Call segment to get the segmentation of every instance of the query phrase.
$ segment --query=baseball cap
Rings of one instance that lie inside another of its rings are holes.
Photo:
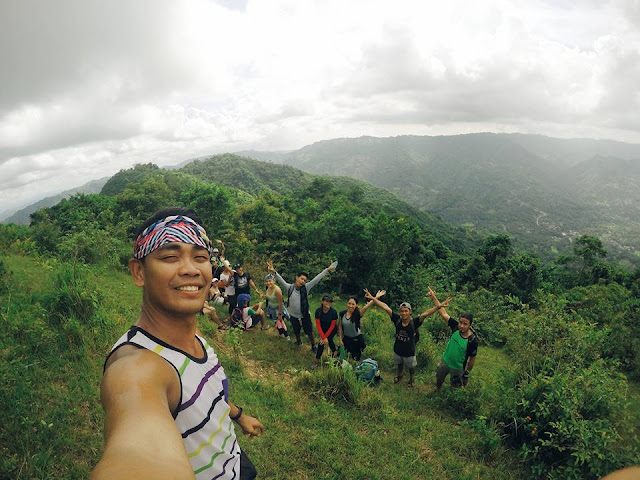
[[[326,294],[322,296],[322,301],[326,301],[333,302],[333,297],[330,295]]]
[[[402,302],[400,305],[400,308],[406,307],[407,308],[410,310],[412,310],[412,308],[410,304],[411,303],[406,302]]]

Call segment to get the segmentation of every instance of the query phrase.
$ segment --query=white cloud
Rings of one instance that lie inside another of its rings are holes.
[[[326,138],[363,135],[450,134],[477,131],[516,131],[564,136],[591,136],[639,142],[640,29],[638,0],[573,2],[508,0],[435,2],[406,0],[392,3],[381,0],[302,2],[292,0],[232,2],[228,1],[112,0],[60,0],[56,2],[20,1],[0,2],[0,61],[3,66],[3,87],[0,91],[0,199],[8,207],[24,204],[33,192],[56,192],[117,171],[139,161],[173,165],[193,156],[245,148],[289,149]]]

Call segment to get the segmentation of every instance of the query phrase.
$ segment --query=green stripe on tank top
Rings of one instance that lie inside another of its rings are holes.
[[[194,471],[195,474],[199,474],[201,472],[210,468],[214,465],[215,459],[220,455],[225,452],[225,446],[227,442],[231,436],[230,432],[225,439],[224,439],[221,450],[214,454],[211,458],[210,462],[202,467]]]
[[[179,375],[182,376],[187,366],[190,362],[191,361],[190,358],[186,357],[185,356],[185,360],[179,370]]]

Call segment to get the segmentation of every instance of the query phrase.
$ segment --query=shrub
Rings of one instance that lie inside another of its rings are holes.
[[[317,397],[336,402],[343,402],[354,405],[356,404],[365,385],[364,383],[357,379],[355,375],[351,369],[345,369],[331,365],[327,368],[321,368],[311,372],[303,372],[296,382],[297,386],[307,391],[312,397]]]
[[[587,367],[568,367],[522,375],[514,394],[505,399],[496,421],[501,425],[509,443],[519,448],[522,455],[530,464],[537,478],[547,473],[552,478],[596,478],[625,465],[629,452],[623,453],[619,447],[620,436],[615,427],[616,416],[624,410],[625,390],[625,380],[601,360]]]
[[[90,323],[100,303],[102,297],[89,280],[89,274],[87,268],[78,264],[61,264],[55,276],[53,288],[53,292],[45,296],[45,305],[51,318],[61,325],[69,321],[72,317],[76,319],[82,324],[86,325]]]
[[[455,417],[463,419],[471,419],[475,418],[479,411],[482,403],[482,391],[478,384],[470,382],[466,388],[454,388],[444,385],[437,399],[437,403],[439,403],[441,408],[447,410]]]
[[[8,291],[10,282],[10,273],[4,263],[3,259],[0,257],[0,294]]]

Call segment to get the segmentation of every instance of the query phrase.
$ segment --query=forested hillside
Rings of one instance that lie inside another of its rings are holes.
[[[314,173],[328,173],[358,178],[391,191],[418,208],[440,215],[443,219],[458,224],[466,224],[487,233],[505,233],[513,236],[517,244],[534,251],[543,258],[553,258],[560,252],[571,251],[573,240],[583,234],[598,236],[605,242],[612,256],[632,265],[640,265],[640,145],[594,140],[563,140],[534,135],[487,133],[439,137],[403,136],[388,138],[367,137],[322,141],[296,151],[282,153],[278,159],[273,152],[244,152],[255,158],[281,162]]]
[[[308,348],[298,348],[268,332],[227,333],[202,321],[202,328],[221,355],[238,403],[251,408],[267,425],[267,434],[246,447],[265,478],[474,478],[595,478],[640,460],[640,341],[634,331],[640,318],[640,270],[607,262],[608,251],[599,238],[585,234],[575,238],[572,248],[552,262],[541,261],[534,252],[520,248],[504,233],[475,238],[463,230],[403,204],[388,193],[353,179],[309,175],[288,167],[226,155],[201,160],[178,170],[163,170],[154,165],[140,165],[113,176],[99,194],[77,195],[34,213],[30,226],[0,224],[0,405],[0,478],[85,478],[100,455],[102,414],[97,390],[105,353],[138,314],[139,295],[125,274],[135,228],[157,209],[175,204],[192,207],[199,215],[212,238],[224,240],[230,261],[241,261],[259,282],[270,258],[287,279],[302,269],[317,273],[335,258],[339,268],[314,290],[313,307],[324,291],[336,295],[339,309],[349,294],[361,294],[363,288],[388,290],[384,299],[395,309],[401,301],[411,302],[416,313],[431,305],[425,294],[430,285],[443,297],[452,296],[450,314],[474,313],[474,326],[481,343],[469,387],[458,391],[446,386],[439,395],[433,386],[435,369],[451,333],[437,315],[421,326],[416,389],[394,384],[391,360],[392,326],[384,312],[375,311],[364,321],[367,355],[379,360],[385,380],[376,388],[363,387],[347,370],[331,367],[313,370]],[[353,452],[367,452],[368,457],[353,470]]]

